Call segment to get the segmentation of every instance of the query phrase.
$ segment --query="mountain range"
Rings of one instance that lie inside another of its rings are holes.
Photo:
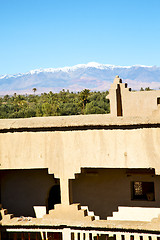
[[[133,66],[118,66],[91,62],[87,64],[79,64],[71,67],[55,68],[40,69],[32,70],[26,73],[21,73],[13,75],[6,75],[0,76],[0,94],[12,94],[15,92],[20,94],[31,93],[33,88],[37,88],[37,93],[53,91],[54,92],[58,92],[63,89],[68,89],[71,91],[80,91],[86,88],[95,91],[104,91],[109,89],[112,82],[116,75],[118,75],[122,78],[123,82],[127,82],[129,87],[135,90],[138,90],[142,87],[149,87],[155,89],[160,89],[160,67],[154,66],[145,66],[141,65]]]

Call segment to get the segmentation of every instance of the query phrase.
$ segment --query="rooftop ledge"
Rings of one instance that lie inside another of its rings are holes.
[[[144,126],[151,125],[153,128],[153,125],[160,125],[160,117],[156,116],[140,117],[137,116],[133,117],[114,117],[109,114],[94,114],[92,115],[84,115],[66,116],[62,116],[40,117],[29,118],[13,119],[0,119],[0,129],[1,131],[6,130],[30,129],[57,128],[83,128],[87,129],[87,127],[92,129],[98,127],[103,128],[113,128],[127,126],[138,126],[146,125]]]

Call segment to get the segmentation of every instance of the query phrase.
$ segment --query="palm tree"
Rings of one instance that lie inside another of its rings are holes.
[[[35,87],[32,89],[34,93],[34,95],[37,90]]]
[[[87,101],[88,103],[88,97],[90,93],[90,90],[88,89],[84,89],[84,90],[80,92],[80,100],[82,101],[83,109],[83,115],[84,113],[85,108]]]

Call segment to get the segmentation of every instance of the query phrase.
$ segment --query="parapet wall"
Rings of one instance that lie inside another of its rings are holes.
[[[158,111],[160,115],[160,90],[142,91],[131,91],[131,89],[127,87],[127,83],[122,83],[122,80],[117,75],[109,91],[109,96],[108,94],[107,98],[110,99],[110,104],[111,114],[113,116],[134,116],[132,117],[139,116],[150,116],[154,113],[152,112]]]
[[[160,125],[156,119],[152,119],[150,123],[145,119],[136,118],[131,121],[127,118],[111,118],[105,115],[93,116],[65,117],[56,117],[42,118],[43,124],[39,122],[37,118],[18,120],[0,120],[0,169],[23,169],[48,168],[50,173],[54,173],[57,178],[74,178],[74,174],[80,172],[80,168],[85,167],[108,168],[155,168],[157,174],[160,174],[160,164],[159,166],[160,153],[159,149],[160,143]],[[56,119],[61,121],[55,123]],[[29,126],[26,130],[25,126]],[[34,124],[37,120],[37,125]],[[85,121],[86,125],[83,124]],[[96,123],[94,122],[96,118]],[[71,124],[76,122],[76,124]]]

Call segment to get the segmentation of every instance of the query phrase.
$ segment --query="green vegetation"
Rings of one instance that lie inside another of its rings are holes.
[[[106,98],[108,91],[104,92],[90,92],[90,90],[86,89],[82,91],[77,93],[69,92],[69,90],[65,91],[64,89],[58,93],[54,93],[50,91],[48,94],[44,93],[40,95],[34,95],[37,89],[33,88],[34,94],[26,95],[17,95],[16,93],[12,96],[6,95],[0,98],[0,118],[27,118],[31,117],[52,116],[57,116],[87,114],[102,114],[109,113],[110,109],[109,108],[109,102]]]
[[[146,87],[145,90],[142,86],[140,90],[141,91],[150,91],[154,90],[149,87]]]

